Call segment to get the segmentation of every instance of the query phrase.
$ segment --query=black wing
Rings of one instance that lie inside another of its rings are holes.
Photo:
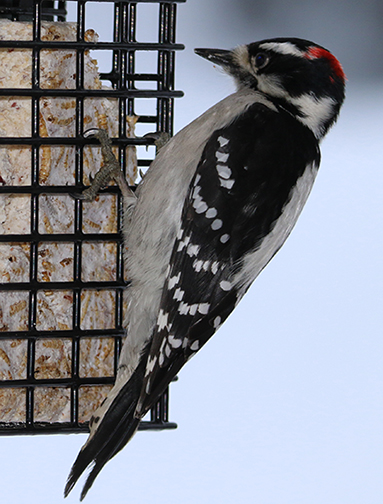
[[[205,344],[234,308],[239,299],[233,280],[235,274],[241,264],[240,260],[247,252],[257,249],[273,227],[290,197],[291,190],[308,165],[319,162],[319,151],[317,142],[312,133],[286,113],[277,113],[262,105],[256,104],[227,127],[216,131],[209,138],[189,189],[182,215],[180,232],[175,242],[160,305],[160,309],[147,364],[143,387],[136,412],[138,418],[147,411],[189,358]]]

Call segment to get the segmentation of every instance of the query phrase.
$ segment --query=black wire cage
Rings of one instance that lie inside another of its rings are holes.
[[[126,280],[123,267],[122,216],[122,198],[116,185],[105,188],[92,204],[70,196],[74,193],[81,193],[101,164],[100,148],[96,141],[84,138],[83,132],[90,127],[102,127],[108,130],[122,169],[133,184],[155,155],[153,141],[143,137],[147,132],[160,131],[172,134],[174,98],[183,96],[174,88],[175,52],[184,48],[175,42],[176,4],[186,0],[118,2],[107,0],[42,1],[38,0],[1,0],[0,9],[0,435],[87,432],[89,418],[113,384],[124,333],[123,326]],[[160,429],[177,427],[168,418],[168,390],[150,412],[150,419],[141,422],[141,429]],[[101,19],[110,34],[105,37],[96,35],[91,19],[100,19],[99,12],[103,12]],[[154,28],[145,40],[141,27],[148,24]],[[148,22],[148,7],[155,18],[155,25]]]

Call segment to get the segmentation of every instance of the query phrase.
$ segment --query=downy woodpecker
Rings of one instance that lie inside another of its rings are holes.
[[[136,198],[130,194],[128,198],[124,236],[128,250],[125,261],[129,279],[129,307],[125,317],[127,336],[121,353],[115,386],[90,421],[90,435],[73,465],[65,491],[66,496],[85,469],[93,464],[81,495],[82,500],[103,466],[133,437],[141,420],[182,367],[211,337],[230,314],[256,277],[282,246],[296,222],[311,190],[320,162],[319,143],[336,119],[344,99],[345,75],[339,62],[328,50],[312,42],[295,38],[277,38],[239,46],[233,50],[195,49],[197,54],[222,67],[236,81],[237,91],[215,105],[179,132],[160,150],[136,192]]]

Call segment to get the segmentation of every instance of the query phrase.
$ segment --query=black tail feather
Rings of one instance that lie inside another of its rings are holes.
[[[135,371],[129,380],[121,389],[110,405],[107,411],[100,421],[95,432],[81,450],[71,469],[64,492],[66,498],[80,477],[87,467],[94,463],[94,465],[87,479],[81,494],[82,501],[98,474],[106,463],[123,448],[134,435],[141,420],[134,417],[134,414],[143,383],[144,367],[146,360],[144,357]]]
[[[97,476],[106,463],[117,453],[118,453],[133,436],[137,429],[140,422],[138,419],[132,419],[129,425],[127,430],[124,434],[124,437],[117,440],[110,440],[111,444],[115,448],[111,450],[108,445],[98,454],[95,460],[95,463],[89,475],[88,476],[81,493],[80,500],[82,501],[91,487]]]

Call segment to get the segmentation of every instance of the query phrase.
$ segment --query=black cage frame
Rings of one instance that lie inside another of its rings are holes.
[[[175,42],[176,14],[177,4],[186,0],[155,1],[139,0],[132,2],[125,1],[99,0],[92,1],[114,3],[114,15],[113,42],[88,42],[84,39],[87,3],[91,0],[75,0],[77,7],[77,38],[75,42],[41,40],[41,24],[43,20],[65,21],[65,2],[33,0],[6,1],[0,7],[0,16],[15,20],[32,20],[33,39],[29,41],[0,41],[0,50],[12,48],[30,49],[32,53],[32,87],[27,89],[0,89],[0,96],[27,96],[32,99],[31,138],[8,137],[0,139],[0,145],[25,145],[31,148],[31,184],[27,186],[0,185],[0,194],[30,194],[30,233],[26,235],[0,235],[0,243],[28,243],[30,248],[30,269],[28,282],[12,282],[0,284],[0,298],[12,291],[28,291],[28,329],[24,331],[12,331],[0,332],[0,340],[22,339],[27,341],[27,358],[26,375],[24,379],[0,381],[0,387],[25,388],[26,421],[15,423],[0,422],[0,435],[24,434],[89,432],[88,425],[78,420],[78,390],[81,385],[113,384],[123,335],[122,318],[123,291],[126,286],[123,270],[121,224],[122,199],[116,186],[107,187],[104,191],[118,195],[118,233],[82,233],[82,201],[77,199],[74,204],[74,232],[70,234],[41,234],[38,227],[39,199],[40,194],[65,194],[83,191],[83,147],[95,141],[83,138],[84,99],[91,97],[118,98],[119,136],[111,141],[118,148],[121,167],[126,170],[125,150],[127,145],[148,145],[153,141],[143,138],[127,138],[126,115],[135,115],[135,98],[155,98],[157,102],[157,115],[140,115],[139,122],[148,123],[148,131],[163,131],[172,134],[173,124],[173,101],[184,94],[174,89],[175,52],[185,47]],[[73,328],[69,331],[41,331],[36,329],[37,294],[41,289],[70,289],[73,294]],[[39,181],[39,150],[42,145],[70,145],[75,147],[75,186],[40,186]],[[76,98],[75,138],[41,137],[39,129],[39,108],[41,96]],[[40,53],[41,49],[73,49],[76,53],[76,89],[41,89],[39,85],[40,67]],[[67,378],[37,379],[35,375],[35,355],[36,341],[46,338],[68,338],[72,341],[71,376]],[[73,282],[41,282],[37,277],[38,245],[47,242],[68,242],[74,243]],[[114,365],[114,377],[93,378],[79,376],[79,351],[81,338],[107,336],[115,338]],[[80,327],[81,291],[85,289],[115,289],[115,329],[85,330]],[[115,241],[117,245],[116,264],[117,276],[115,281],[87,282],[81,278],[82,264],[82,244],[83,240],[99,242]],[[70,387],[70,422],[51,423],[34,421],[34,395],[37,387]],[[91,50],[113,50],[113,63],[109,72],[100,74],[101,80],[111,83],[111,89],[84,89],[84,51]],[[141,3],[158,4],[159,14],[158,42],[145,43],[136,41],[137,6]],[[151,411],[150,420],[141,422],[140,429],[154,429],[175,428],[176,424],[168,421],[168,390]],[[153,51],[157,53],[157,69],[153,73],[141,74],[135,72],[136,51]],[[135,84],[139,81],[156,83],[156,89],[137,89]],[[148,167],[149,159],[138,159],[138,167]]]

